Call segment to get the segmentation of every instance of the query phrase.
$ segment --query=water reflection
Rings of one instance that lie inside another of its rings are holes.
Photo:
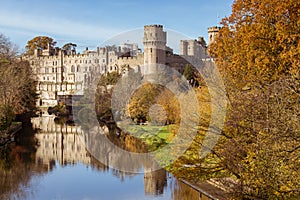
[[[186,186],[182,186],[177,182],[175,178],[162,169],[152,172],[152,163],[146,159],[136,163],[129,157],[122,158],[115,156],[113,150],[107,157],[106,163],[102,163],[87,151],[88,147],[95,152],[101,153],[101,149],[105,148],[105,143],[101,143],[103,137],[107,137],[111,141],[122,149],[134,152],[145,152],[147,147],[141,142],[130,136],[117,133],[113,127],[102,126],[98,132],[99,134],[85,134],[81,127],[76,125],[55,123],[52,115],[32,119],[32,129],[28,128],[22,130],[22,137],[6,151],[1,150],[0,168],[0,199],[99,199],[182,199],[183,195],[187,199],[199,199],[199,193],[197,198],[193,198],[198,194],[187,194],[186,190],[194,190]],[[116,169],[112,169],[108,167],[111,163],[117,163],[118,161],[124,163],[146,173],[140,174],[126,172]]]
[[[54,121],[54,117],[50,116],[51,117],[33,118],[32,123],[34,129],[39,129],[35,136],[38,142],[38,147],[36,151],[36,162],[43,164],[48,166],[49,170],[51,170],[56,161],[62,166],[69,164],[73,164],[78,162],[82,163],[86,165],[91,165],[91,156],[86,152],[82,137],[83,136],[83,132],[79,126],[75,126],[66,124],[56,124]]]

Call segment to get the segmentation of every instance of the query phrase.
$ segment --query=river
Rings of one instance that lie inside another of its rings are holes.
[[[121,137],[119,133],[114,128],[106,126],[101,126],[101,133],[96,136],[86,136],[82,127],[74,124],[56,123],[53,116],[44,116],[31,119],[31,124],[27,124],[19,133],[14,143],[12,143],[8,151],[1,151],[0,174],[0,199],[9,199],[50,200],[54,199],[75,200],[141,200],[145,199],[162,200],[187,200],[200,199],[200,195],[197,191],[178,180],[163,169],[152,171],[146,170],[150,167],[144,162],[134,162],[128,158],[122,158],[115,156],[112,152],[108,159],[107,163],[100,162],[96,155],[87,150],[93,151],[103,145],[99,140],[103,137],[109,138],[110,141],[126,150],[136,152],[143,152],[146,147],[141,143],[132,139]],[[121,165],[128,165],[136,172],[126,172],[122,171],[117,168],[110,168],[114,163],[118,163],[122,159],[127,161]]]

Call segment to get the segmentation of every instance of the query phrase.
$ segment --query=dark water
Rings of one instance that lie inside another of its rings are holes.
[[[55,123],[53,117],[32,118],[32,125],[27,126],[22,129],[15,143],[11,144],[10,150],[1,150],[0,169],[0,199],[33,199],[42,200],[53,199],[88,200],[92,199],[115,200],[139,200],[148,199],[167,200],[171,199],[178,200],[188,200],[199,199],[199,193],[193,189],[177,180],[170,174],[162,169],[154,171],[150,170],[152,165],[144,161],[138,162],[134,161],[127,157],[116,156],[113,149],[105,159],[100,162],[98,156],[95,152],[101,153],[101,147],[107,149],[108,147],[102,142],[104,136],[115,145],[128,151],[135,152],[145,152],[145,145],[133,138],[122,136],[111,127],[104,126],[100,129],[101,134],[97,133],[89,136],[85,135],[83,128],[79,126]],[[119,170],[120,167],[113,168],[107,166],[123,166],[127,169],[133,169],[134,173],[132,172]]]

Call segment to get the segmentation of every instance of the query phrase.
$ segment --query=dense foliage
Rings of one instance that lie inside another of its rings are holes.
[[[212,153],[205,158],[199,158],[199,150],[202,146],[203,139],[207,133],[205,129],[209,124],[209,115],[202,115],[207,118],[202,118],[195,141],[184,155],[168,168],[176,175],[194,181],[198,179],[204,180],[213,178],[226,188],[230,196],[234,199],[300,199],[300,120],[300,38],[300,2],[295,0],[262,0],[258,1],[248,0],[236,0],[232,7],[232,15],[222,20],[222,27],[216,40],[209,48],[210,53],[214,58],[225,85],[228,101],[227,113],[225,123],[219,143],[211,151]],[[209,93],[200,95],[205,99],[209,100]]]
[[[229,101],[226,124],[223,134],[224,138],[217,148],[216,154],[220,159],[220,166],[237,179],[238,183],[234,190],[236,197],[247,199],[298,199],[300,195],[299,175],[300,167],[300,86],[300,2],[296,0],[262,0],[258,1],[246,0],[236,0],[233,5],[231,16],[222,20],[223,26],[216,41],[210,48],[211,54],[215,57],[224,81]]]
[[[49,48],[49,45],[51,49],[52,48],[54,47],[56,43],[53,39],[53,38],[46,36],[38,36],[28,41],[26,47],[26,54],[28,55],[32,55],[34,54],[34,50],[37,49],[44,50]],[[72,44],[71,45],[67,44],[67,46],[63,46],[66,48],[73,47],[75,46]]]

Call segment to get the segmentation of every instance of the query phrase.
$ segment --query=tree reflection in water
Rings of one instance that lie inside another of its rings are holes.
[[[0,148],[0,199],[25,199],[26,195],[25,189],[29,186],[31,178],[34,176],[39,176],[48,171],[47,169],[42,166],[38,163],[35,163],[35,144],[33,139],[33,131],[31,127],[27,127],[23,129],[32,135],[26,134],[24,140],[20,141],[22,142],[17,141],[6,146]]]

